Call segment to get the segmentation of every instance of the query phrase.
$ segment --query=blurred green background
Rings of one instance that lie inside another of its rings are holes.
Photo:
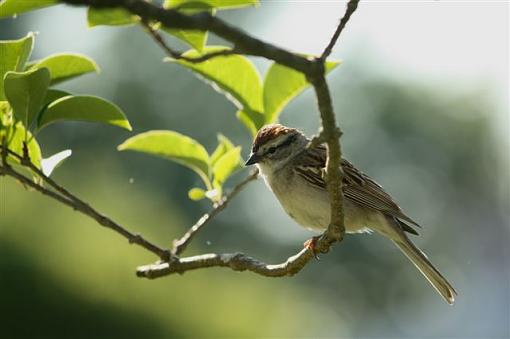
[[[459,291],[457,303],[449,307],[396,248],[378,235],[350,236],[293,278],[272,279],[223,269],[208,269],[151,281],[134,277],[135,266],[153,262],[155,258],[89,219],[34,192],[28,192],[10,178],[0,178],[0,308],[1,338],[325,337],[370,337],[509,338],[510,300],[509,221],[508,2],[362,2],[332,56],[345,62],[329,76],[336,114],[345,134],[341,141],[346,156],[385,187],[414,219],[424,226],[415,241]],[[162,64],[163,53],[139,27],[87,29],[84,9],[59,6],[0,21],[0,39],[20,38],[30,31],[38,32],[33,59],[59,52],[82,52],[94,58],[103,70],[100,75],[89,75],[59,87],[74,93],[100,95],[122,106],[135,129],[130,133],[107,126],[68,122],[47,128],[39,137],[45,156],[70,147],[74,155],[54,174],[57,180],[110,217],[166,247],[210,207],[207,202],[190,202],[186,192],[200,181],[189,169],[141,154],[116,152],[115,147],[133,134],[152,129],[170,129],[192,136],[213,151],[218,131],[242,145],[246,157],[251,140],[248,133],[235,118],[235,107],[188,71],[174,64]],[[241,251],[271,263],[281,262],[302,248],[302,242],[313,234],[299,228],[287,217],[261,180],[251,184],[196,240],[186,254]],[[263,1],[259,8],[221,12],[223,18],[262,38],[300,52],[319,53],[326,44],[344,8],[344,3],[320,2]],[[309,89],[286,108],[280,121],[313,134],[318,126],[314,97]],[[264,60],[253,59],[263,73],[268,64]],[[245,169],[230,181],[231,185],[248,173]],[[167,38],[174,47],[186,48],[177,41]],[[212,36],[209,43],[222,43]]]

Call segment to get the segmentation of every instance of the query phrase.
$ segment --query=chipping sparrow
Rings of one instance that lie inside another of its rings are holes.
[[[326,229],[330,220],[330,203],[323,176],[327,155],[326,147],[322,144],[312,149],[307,148],[310,141],[303,133],[296,129],[274,124],[263,127],[258,133],[253,143],[252,151],[246,165],[256,164],[267,185],[273,192],[288,215],[299,224],[309,229],[322,231]],[[342,159],[341,165],[344,172],[343,184],[345,225],[346,233],[361,233],[375,231],[390,239],[410,260],[449,304],[453,304],[457,292],[430,262],[421,250],[416,247],[408,238],[405,232],[419,234],[409,225],[420,226],[407,216],[384,189],[369,177],[361,172],[346,160]]]

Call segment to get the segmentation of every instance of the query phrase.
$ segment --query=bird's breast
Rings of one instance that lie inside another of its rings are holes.
[[[271,172],[266,169],[259,167],[261,173],[267,185],[275,195],[278,200],[285,211],[292,219],[305,228],[317,231],[322,231],[329,225],[330,219],[330,204],[328,192],[326,190],[311,185],[293,171],[284,169],[276,172]],[[369,231],[370,224],[375,222],[372,217],[373,212],[366,210],[348,199],[344,199],[344,205],[345,225],[347,233],[356,233]]]
[[[323,230],[328,226],[330,217],[330,209],[328,195],[326,191],[310,186],[301,178],[292,171],[288,171],[284,169],[275,173],[268,173],[263,170],[261,172],[267,185],[273,192],[279,201],[286,213],[299,224],[309,229],[318,230]]]

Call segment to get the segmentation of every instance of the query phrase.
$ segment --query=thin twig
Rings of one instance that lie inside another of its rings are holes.
[[[36,166],[32,163],[27,153],[22,156],[11,150],[6,148],[8,154],[17,159],[20,163],[22,165],[26,167],[36,174],[39,177],[52,187],[58,192],[67,198],[72,201],[77,198],[63,187],[55,182],[53,179],[47,176]]]
[[[64,197],[53,191],[47,189],[39,185],[15,170],[9,165],[4,163],[3,165],[0,165],[0,170],[3,175],[10,176],[22,183],[25,187],[29,187],[38,191],[43,194],[52,198],[72,208],[74,208],[72,201]]]
[[[242,253],[206,254],[182,258],[177,258],[169,262],[152,264],[138,267],[136,276],[152,279],[161,277],[177,273],[182,274],[187,271],[212,267],[226,267],[236,271],[250,271],[266,277],[274,277],[293,276],[303,269],[306,265],[314,256],[312,252],[305,248],[295,255],[290,257],[283,263],[274,265],[270,265]]]
[[[190,57],[186,57],[182,55],[179,57],[174,59],[182,60],[187,62],[194,63],[201,63],[216,57],[233,55],[238,54],[239,54],[237,50],[235,48],[233,49],[224,49],[207,53],[197,57],[192,58]]]
[[[172,254],[177,256],[181,254],[185,249],[197,233],[199,231],[207,224],[220,212],[225,209],[230,201],[250,182],[256,179],[258,175],[258,170],[254,170],[242,181],[240,182],[233,188],[231,192],[221,199],[221,201],[214,206],[212,210],[205,214],[179,239],[174,240],[173,245]]]
[[[356,10],[359,2],[359,0],[350,0],[347,5],[346,11],[339,24],[334,34],[329,43],[323,52],[320,58],[323,62],[331,54],[332,50],[338,39],[341,33],[345,27],[351,16]]]
[[[163,249],[145,239],[139,234],[132,233],[114,221],[95,210],[88,204],[74,195],[43,173],[32,163],[25,158],[10,150],[1,150],[15,157],[20,161],[22,165],[30,169],[44,181],[54,188],[57,192],[48,189],[20,173],[16,171],[5,162],[0,167],[3,173],[16,179],[26,186],[34,189],[41,193],[54,199],[92,218],[101,225],[111,229],[125,237],[130,242],[138,245],[155,254],[162,260],[169,260],[170,254],[169,250]]]
[[[234,49],[225,49],[212,52],[196,57],[190,57],[184,56],[182,52],[179,52],[170,48],[163,38],[161,34],[148,23],[144,20],[142,20],[141,23],[149,34],[153,39],[165,52],[170,58],[177,60],[181,60],[192,63],[201,63],[216,57],[223,56],[234,55],[239,53]]]

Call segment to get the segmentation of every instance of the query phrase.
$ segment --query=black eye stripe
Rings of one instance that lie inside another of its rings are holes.
[[[273,150],[279,149],[283,147],[285,147],[289,145],[296,139],[297,135],[296,134],[289,137],[282,143],[278,145],[273,146],[269,148],[265,151],[263,155],[267,155],[272,153],[275,151]],[[271,151],[272,150],[274,151]]]

